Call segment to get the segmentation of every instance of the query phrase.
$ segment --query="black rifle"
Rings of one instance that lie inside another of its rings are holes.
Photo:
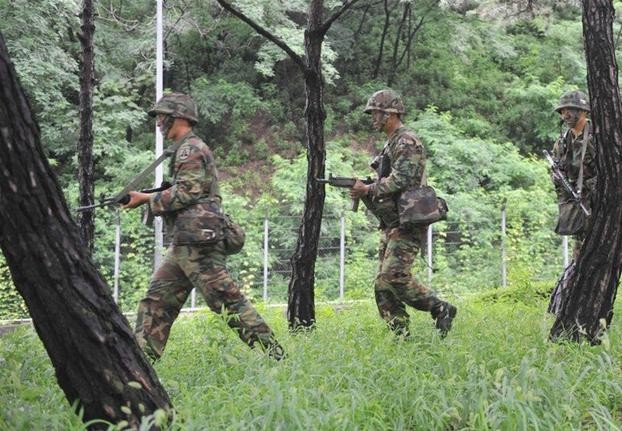
[[[547,150],[543,150],[543,154],[549,163],[554,174],[561,182],[563,186],[571,195],[573,200],[579,203],[580,207],[586,216],[590,216],[590,212],[582,202],[581,199],[580,193],[577,193],[572,187],[566,178],[557,164]]]
[[[347,188],[351,189],[354,185],[357,179],[353,177],[345,177],[333,176],[331,172],[328,179],[316,178],[316,181],[321,184],[328,184],[334,187],[343,188]],[[352,211],[357,212],[359,204],[360,198],[352,198]],[[365,179],[360,180],[365,184],[371,184],[374,182],[369,176]]]
[[[127,204],[130,200],[130,195],[126,193],[124,194],[119,194],[113,197],[106,197],[102,194],[99,199],[99,203],[94,204],[86,206],[82,206],[75,209],[78,212],[85,211],[91,209],[98,208],[106,206],[118,205],[122,205]],[[160,187],[140,190],[140,192],[145,193],[150,193],[162,191],[169,188],[173,185],[165,180]]]

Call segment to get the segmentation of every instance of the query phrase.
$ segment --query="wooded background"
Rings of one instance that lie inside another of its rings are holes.
[[[408,110],[406,122],[420,134],[429,151],[429,179],[450,204],[450,219],[445,227],[460,258],[476,269],[485,266],[490,258],[482,250],[498,239],[498,213],[506,199],[514,279],[528,279],[538,270],[532,263],[545,258],[542,243],[550,240],[555,203],[546,168],[538,154],[551,146],[560,130],[553,107],[565,90],[587,87],[579,1],[510,2],[396,1],[359,2],[332,24],[323,47],[328,173],[365,176],[371,173],[367,164],[382,144],[382,136],[374,133],[362,108],[371,93],[388,85],[402,93]],[[198,132],[215,151],[223,181],[226,209],[242,221],[261,218],[277,205],[285,215],[301,213],[305,184],[304,109],[305,104],[304,79],[294,62],[244,23],[224,11],[215,1],[165,1],[165,88],[190,93],[200,106]],[[153,158],[153,125],[144,112],[154,101],[155,5],[147,2],[107,1],[96,3],[94,119],[93,123],[95,194],[113,194]],[[0,27],[40,125],[45,152],[71,205],[78,206],[78,169],[80,40],[79,1],[0,0]],[[122,302],[131,310],[149,282],[153,242],[147,229],[139,223],[140,214],[123,213]],[[289,1],[286,8],[277,2],[246,1],[233,3],[302,54],[307,1]],[[114,212],[97,210],[94,260],[106,278],[111,279]],[[14,290],[5,264],[0,256],[0,315],[8,317],[24,314],[21,300]],[[358,251],[361,261],[375,258],[374,221],[360,214],[348,218],[348,234],[365,228],[371,234]],[[248,275],[261,271],[261,253],[252,234],[248,246],[231,264]],[[333,213],[346,211],[350,202],[342,191],[327,190],[327,210]],[[617,43],[621,34],[618,17],[613,24]],[[482,289],[492,285],[479,271]]]

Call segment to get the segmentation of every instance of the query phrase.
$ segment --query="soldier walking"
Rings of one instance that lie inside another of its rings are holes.
[[[397,335],[409,336],[409,315],[406,310],[406,304],[418,310],[429,311],[441,336],[446,336],[457,313],[457,308],[448,302],[440,300],[431,290],[413,277],[411,273],[411,268],[415,258],[419,253],[425,238],[426,226],[413,227],[400,224],[397,202],[401,194],[412,187],[425,185],[425,149],[416,134],[403,125],[401,118],[405,111],[401,97],[392,90],[382,90],[372,94],[363,111],[371,115],[373,129],[386,133],[387,139],[381,154],[371,166],[378,171],[378,180],[368,186],[358,179],[351,190],[351,198],[361,198],[380,221],[381,237],[379,251],[379,268],[374,285],[376,302],[381,316]]]
[[[148,113],[154,118],[165,139],[173,142],[170,172],[173,180],[170,189],[154,193],[130,192],[130,201],[123,208],[134,208],[146,203],[155,216],[164,216],[171,241],[163,262],[153,275],[146,296],[139,304],[135,332],[137,340],[148,356],[154,360],[161,357],[173,323],[192,289],[196,288],[203,296],[211,310],[220,314],[224,309],[228,314],[228,325],[237,332],[240,338],[252,348],[258,345],[278,361],[284,354],[271,329],[240,290],[226,268],[226,250],[222,234],[222,213],[216,165],[209,147],[193,133],[193,127],[198,121],[196,106],[191,97],[180,93],[172,93],[163,96]]]

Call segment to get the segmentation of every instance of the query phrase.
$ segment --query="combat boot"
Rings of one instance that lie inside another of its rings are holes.
[[[286,354],[282,346],[277,342],[267,348],[268,356],[273,359],[277,361],[280,361],[286,358]]]
[[[445,338],[452,326],[452,322],[455,317],[457,313],[457,308],[453,305],[445,301],[441,301],[439,305],[432,310],[432,316],[435,320],[435,325],[440,334],[441,338]]]

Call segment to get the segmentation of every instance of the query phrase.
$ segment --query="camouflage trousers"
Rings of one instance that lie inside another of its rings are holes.
[[[405,335],[409,335],[409,316],[406,310],[406,304],[418,310],[431,312],[433,319],[443,303],[434,295],[432,291],[413,277],[411,270],[414,260],[419,254],[425,233],[425,228],[413,231],[398,227],[384,230],[381,234],[379,253],[379,270],[375,280],[375,297],[380,315],[387,323],[391,329],[397,333]]]
[[[226,259],[221,243],[205,246],[170,246],[162,263],[153,275],[146,295],[139,304],[136,323],[135,334],[139,344],[150,358],[156,359],[161,356],[169,336],[172,325],[192,289],[196,288],[203,296],[210,309],[219,314],[223,312],[228,313],[228,325],[237,332],[240,338],[252,348],[257,343],[272,356],[279,359],[282,351],[268,325],[242,293],[226,269]]]

